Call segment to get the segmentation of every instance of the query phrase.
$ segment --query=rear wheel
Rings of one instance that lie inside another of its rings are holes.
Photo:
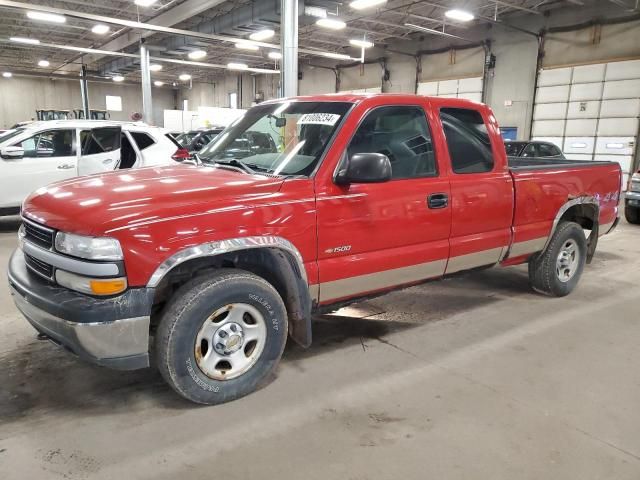
[[[561,297],[570,294],[578,283],[586,262],[587,244],[584,232],[581,226],[573,222],[562,222],[558,226],[545,250],[532,258],[529,262],[529,279],[531,287],[535,290],[546,295]]]
[[[198,277],[181,287],[165,310],[159,325],[156,340],[159,370],[167,382],[182,396],[194,402],[205,404],[218,404],[241,397],[255,390],[274,371],[281,357],[287,339],[287,324],[286,309],[277,291],[265,280],[248,272],[236,270],[221,270],[207,277]]]
[[[625,204],[625,217],[628,223],[633,224],[640,224],[640,207],[636,207]]]

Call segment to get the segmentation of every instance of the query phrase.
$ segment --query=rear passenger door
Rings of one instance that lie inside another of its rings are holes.
[[[118,169],[121,159],[121,127],[100,127],[102,128],[86,129],[80,131],[80,144],[82,148],[80,159],[78,165],[78,174],[82,176],[109,171]]]
[[[432,135],[422,106],[412,105],[377,106],[365,114],[343,153],[343,161],[357,153],[382,153],[390,159],[393,179],[385,183],[338,185],[317,183],[318,261],[320,285],[319,297],[321,303],[332,303],[344,298],[362,295],[442,275],[446,264],[450,223],[449,194],[449,180],[440,174],[433,148]]]
[[[499,261],[505,253],[510,242],[513,211],[513,186],[511,177],[505,164],[504,154],[498,158],[499,152],[491,143],[487,128],[488,120],[481,111],[464,108],[441,108],[440,116],[444,130],[452,172],[450,179],[451,191],[451,209],[452,219],[450,245],[450,256],[446,270],[447,274],[493,264]]]

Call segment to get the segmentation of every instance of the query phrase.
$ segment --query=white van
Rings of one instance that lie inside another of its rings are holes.
[[[57,120],[30,123],[0,134],[0,216],[17,214],[23,200],[33,191],[50,183],[75,177],[119,169],[172,164],[174,155],[180,156],[180,146],[165,129],[140,123],[91,120]]]

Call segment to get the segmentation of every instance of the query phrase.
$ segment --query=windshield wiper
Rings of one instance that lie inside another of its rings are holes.
[[[242,169],[246,172],[253,175],[257,172],[248,165],[240,160],[234,158],[225,161],[215,160],[215,164],[223,165],[228,166],[238,167]]]

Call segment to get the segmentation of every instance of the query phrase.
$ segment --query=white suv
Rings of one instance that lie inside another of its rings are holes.
[[[53,182],[86,175],[119,169],[172,164],[175,160],[185,160],[180,145],[169,135],[167,130],[141,123],[87,120],[60,120],[31,123],[0,134],[0,216],[18,213],[22,201],[34,190]]]

